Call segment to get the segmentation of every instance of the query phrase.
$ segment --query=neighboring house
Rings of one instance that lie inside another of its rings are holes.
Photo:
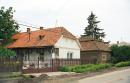
[[[22,57],[23,59],[23,69],[25,70],[34,68],[33,69],[41,68],[42,69],[51,67],[56,64],[53,64],[53,60],[51,59],[56,59],[61,60],[65,59],[65,62],[61,61],[63,63],[60,63],[58,62],[59,65],[65,64],[68,65],[73,63],[67,63],[67,60],[71,61],[73,60],[80,59],[80,43],[79,43],[77,38],[74,36],[68,31],[65,28],[61,27],[51,28],[45,29],[42,27],[40,27],[40,30],[35,31],[31,31],[30,28],[27,28],[27,32],[18,33],[14,35],[13,36],[14,42],[6,47],[12,49],[16,51],[18,57]]]
[[[117,41],[117,43],[115,44],[111,44],[112,47],[112,45],[125,46],[130,46],[130,43],[125,41]]]
[[[79,39],[81,46],[81,55],[82,63],[87,63],[85,62],[90,63],[103,63],[107,62],[110,58],[110,50],[107,42],[104,42],[100,40],[95,40],[89,37],[82,37]]]

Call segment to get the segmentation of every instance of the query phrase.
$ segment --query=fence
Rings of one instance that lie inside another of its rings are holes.
[[[21,60],[17,58],[5,57],[0,57],[0,72],[21,72],[22,70],[22,64]]]
[[[89,60],[84,59],[80,60],[82,59],[51,59],[42,61],[38,60],[22,61],[22,59],[20,58],[10,58],[0,57],[0,72],[16,72],[31,73],[46,72],[58,71],[59,67],[64,66],[72,66],[76,65],[85,64],[92,63],[92,61],[88,59]]]
[[[49,72],[58,71],[59,67],[63,66],[67,66],[80,65],[81,64],[81,60],[79,59],[49,59],[51,60],[38,61],[34,60],[26,63],[26,62],[22,65],[26,65],[27,66],[23,69],[23,73],[30,73],[45,72]]]

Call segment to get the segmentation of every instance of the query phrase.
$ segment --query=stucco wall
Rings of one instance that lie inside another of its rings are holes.
[[[59,58],[67,58],[67,54],[68,52],[72,52],[73,53],[73,57],[71,58],[75,59],[79,59],[80,57],[80,48],[76,40],[75,40],[68,38],[63,37],[55,44],[55,48],[59,48]]]

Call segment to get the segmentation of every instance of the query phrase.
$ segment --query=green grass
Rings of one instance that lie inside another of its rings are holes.
[[[11,78],[20,77],[21,75],[21,73],[19,72],[9,72],[5,73],[0,73],[0,78]]]
[[[116,64],[115,63],[115,67],[121,67],[130,66],[130,61],[126,61],[124,62],[120,62]]]

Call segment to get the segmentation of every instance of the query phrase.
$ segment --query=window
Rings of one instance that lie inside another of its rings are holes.
[[[73,57],[73,53],[72,52],[68,52],[67,55],[67,59],[72,59]]]
[[[55,48],[55,52],[54,50],[55,54],[55,58],[58,58],[59,56],[59,48]]]
[[[102,55],[102,60],[106,60],[107,59],[106,55]]]
[[[44,37],[44,35],[39,35],[39,39],[42,40]]]

